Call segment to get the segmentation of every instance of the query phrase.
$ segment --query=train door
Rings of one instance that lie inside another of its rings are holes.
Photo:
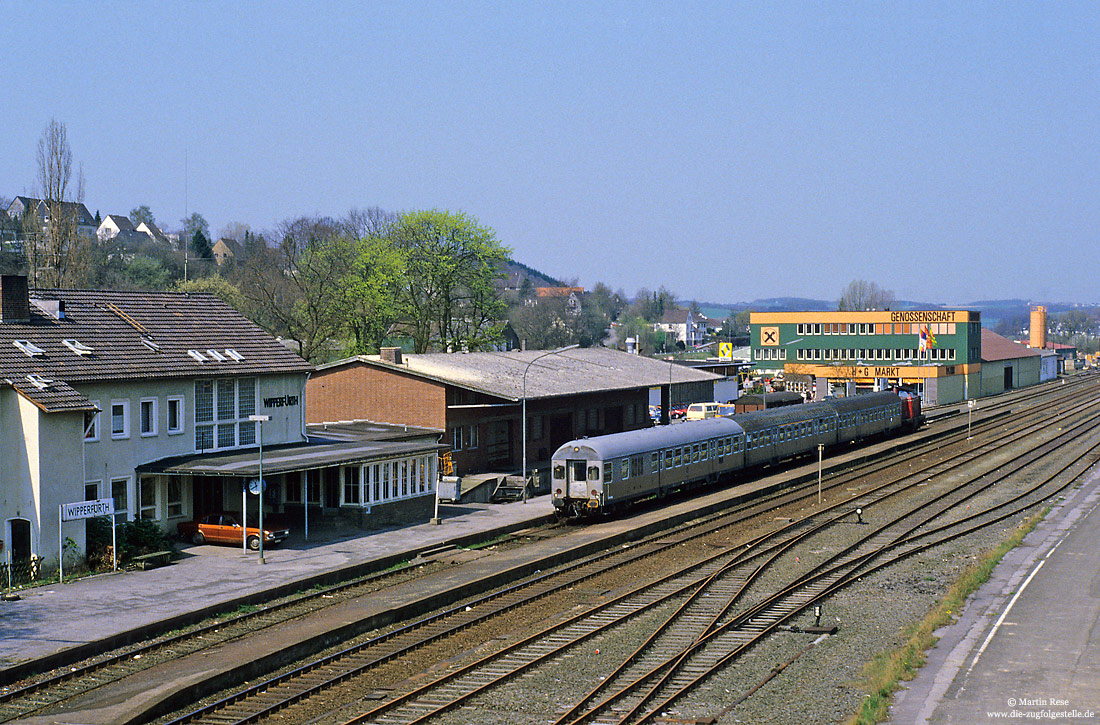
[[[587,476],[587,460],[568,459],[567,462],[567,477],[568,493],[571,498],[578,498],[582,499],[587,498],[588,493]]]

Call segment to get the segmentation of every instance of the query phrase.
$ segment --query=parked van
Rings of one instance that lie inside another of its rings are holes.
[[[716,417],[718,415],[719,403],[715,402],[707,402],[703,403],[693,403],[687,408],[686,420],[697,420]]]

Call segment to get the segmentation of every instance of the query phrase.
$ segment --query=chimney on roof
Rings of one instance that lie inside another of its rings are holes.
[[[0,280],[0,322],[27,322],[30,318],[30,307],[27,277],[23,275],[1,275]]]
[[[400,347],[382,347],[380,350],[380,356],[382,361],[395,365],[399,365],[402,364],[402,351]]]

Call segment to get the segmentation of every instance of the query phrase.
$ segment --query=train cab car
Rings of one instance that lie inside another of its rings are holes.
[[[571,441],[561,446],[552,458],[551,477],[552,500],[559,517],[574,517],[598,514],[639,499],[670,492],[695,482],[713,480],[723,473],[741,467],[743,463],[742,449],[743,431],[733,419],[719,417]]]

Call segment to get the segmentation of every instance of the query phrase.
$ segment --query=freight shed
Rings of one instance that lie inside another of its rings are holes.
[[[674,399],[713,400],[716,375],[657,360],[601,348],[468,353],[405,354],[390,347],[377,356],[356,356],[318,367],[307,384],[308,422],[367,420],[442,429],[449,451],[443,470],[457,476],[485,472],[518,473],[523,466],[523,402],[527,400],[526,451],[528,468],[545,468],[558,445],[575,438],[649,427],[648,404],[650,388],[660,388],[666,421],[670,396]]]

